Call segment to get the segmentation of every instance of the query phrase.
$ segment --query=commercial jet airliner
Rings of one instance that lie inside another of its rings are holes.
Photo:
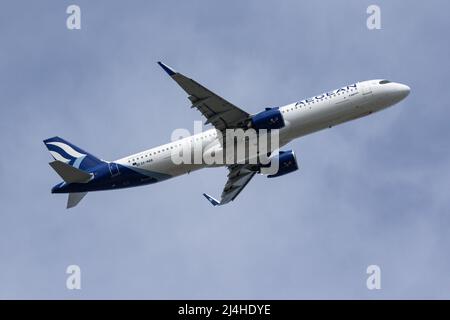
[[[278,146],[282,147],[296,138],[380,111],[401,101],[410,93],[410,88],[406,85],[382,79],[358,82],[306,99],[283,106],[268,108],[256,114],[250,114],[219,96],[195,81],[174,70],[163,63],[157,62],[163,69],[187,94],[193,108],[199,110],[206,119],[206,124],[210,124],[214,127],[203,132],[113,161],[102,160],[58,136],[43,141],[54,159],[50,165],[64,181],[51,188],[52,193],[68,193],[67,209],[76,206],[87,193],[91,191],[119,189],[155,183],[203,168],[210,167],[226,166],[229,172],[220,200],[215,199],[207,194],[203,194],[214,206],[223,205],[235,199],[250,181],[256,173],[264,174],[265,165],[259,162],[251,163],[245,159],[239,159],[234,163],[210,164],[203,161],[199,163],[174,163],[172,155],[180,150],[192,150],[200,146],[203,153],[211,155],[217,152],[222,152],[235,147],[240,142],[225,143],[224,134],[232,129],[278,132]],[[297,158],[292,150],[285,151],[269,149],[266,153],[270,162],[277,162],[277,171],[268,175],[271,179],[298,170]]]

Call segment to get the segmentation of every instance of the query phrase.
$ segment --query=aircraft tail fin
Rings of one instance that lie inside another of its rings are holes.
[[[92,178],[92,174],[76,168],[64,162],[56,160],[50,163],[50,165],[66,183],[84,183],[88,182]]]
[[[67,209],[74,207],[82,200],[87,193],[88,192],[81,192],[77,193],[69,193],[67,204]]]
[[[53,158],[58,161],[65,163],[73,167],[78,169],[85,170],[89,169],[103,163],[103,161],[91,154],[78,147],[67,141],[59,137],[55,136],[55,137],[50,138],[43,141]]]

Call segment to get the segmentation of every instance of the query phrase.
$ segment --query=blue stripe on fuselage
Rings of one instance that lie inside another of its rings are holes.
[[[117,165],[118,169],[118,173],[114,171],[113,175],[110,169],[110,163],[109,163],[103,163],[95,167],[88,171],[94,174],[94,178],[87,183],[73,183],[69,184],[65,183],[60,183],[52,188],[52,193],[60,193],[83,192],[106,190],[126,188],[144,185],[151,184],[165,180],[171,177],[170,175],[163,174],[142,169],[136,170],[132,168],[118,164],[111,163],[113,165]]]

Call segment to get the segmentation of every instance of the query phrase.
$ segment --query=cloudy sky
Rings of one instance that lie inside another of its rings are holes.
[[[376,1],[381,8],[382,30],[368,30],[366,8],[375,1],[71,1],[4,1],[0,13],[0,130],[2,146],[0,161],[0,298],[145,298],[156,299],[213,298],[270,299],[329,298],[450,298],[450,204],[449,91],[448,86],[450,43],[449,1]],[[202,196],[203,191],[219,196],[226,179],[226,168],[207,169],[151,186],[112,192],[89,193],[76,209],[65,210],[66,195],[50,195],[50,188],[60,180],[47,164],[52,160],[41,140],[58,135],[104,159],[113,160],[169,141],[173,128],[193,129],[193,120],[202,120],[200,113],[190,109],[184,92],[155,64],[160,59],[251,113],[269,106],[279,106],[360,80],[384,78],[408,84],[412,89],[411,95],[399,105],[377,114],[299,139],[288,146],[297,152],[301,170],[274,180],[258,175],[234,203],[215,209]],[[66,267],[75,264],[82,270],[82,290],[66,289]],[[75,3],[81,7],[81,30],[66,29],[66,6]],[[366,289],[366,267],[375,264],[381,267],[381,290]]]

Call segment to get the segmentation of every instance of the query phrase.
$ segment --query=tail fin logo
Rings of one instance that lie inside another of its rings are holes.
[[[68,164],[76,168],[83,170],[88,170],[98,165],[103,163],[103,161],[96,157],[73,144],[57,136],[49,138],[43,141],[47,148],[50,153],[54,159]]]
[[[76,167],[79,165],[86,155],[79,152],[74,149],[70,146],[64,143],[60,142],[47,142],[46,144],[51,154],[55,159],[63,162],[68,163]]]

